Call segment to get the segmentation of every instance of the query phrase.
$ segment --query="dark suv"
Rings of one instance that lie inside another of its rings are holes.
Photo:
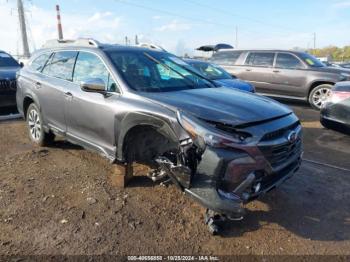
[[[152,180],[161,180],[166,176],[181,189],[210,210],[234,219],[242,219],[244,211],[243,204],[270,190],[292,176],[300,166],[302,149],[301,126],[298,119],[290,109],[276,102],[261,96],[217,86],[214,82],[191,70],[185,62],[170,53],[142,48],[113,45],[103,45],[91,40],[81,41],[65,43],[39,51],[31,59],[28,66],[22,69],[18,76],[17,102],[19,111],[23,114],[28,124],[29,136],[33,142],[43,146],[59,134],[74,143],[98,152],[114,162],[118,161],[130,165],[134,162],[146,163],[153,167]]]
[[[5,107],[16,106],[16,72],[20,69],[20,65],[12,56],[5,52],[0,50],[0,108]]]
[[[313,108],[320,109],[329,96],[333,85],[337,82],[350,80],[350,70],[342,68],[328,67],[326,66],[316,58],[304,52],[280,50],[232,50],[228,51],[220,51],[214,54],[210,60],[211,61],[223,67],[231,74],[254,85],[258,93],[274,97],[298,99],[308,101]]]

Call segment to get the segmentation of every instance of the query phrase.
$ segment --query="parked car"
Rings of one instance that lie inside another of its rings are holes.
[[[164,179],[164,173],[182,190],[208,209],[210,230],[216,233],[215,223],[211,223],[218,213],[231,219],[241,219],[244,214],[244,204],[269,191],[291,177],[300,167],[302,150],[301,127],[299,120],[291,110],[278,102],[247,92],[236,91],[231,88],[219,87],[209,79],[188,69],[180,58],[164,51],[116,45],[104,45],[92,40],[81,40],[74,42],[48,44],[46,48],[35,53],[29,63],[18,73],[17,107],[27,122],[29,137],[36,144],[43,145],[53,140],[55,135],[59,135],[74,143],[102,154],[113,162],[117,161],[129,166],[134,162],[145,163],[155,168],[150,177],[154,180]]]
[[[236,88],[237,89],[250,92],[255,92],[255,87],[251,84],[238,79],[234,76],[231,75],[226,71],[222,68],[214,64],[208,62],[192,59],[184,59],[187,63],[193,67],[206,77],[212,80],[218,84],[218,85],[222,85],[226,87]]]
[[[0,108],[7,107],[16,106],[16,72],[20,69],[20,65],[12,56],[5,52],[0,50]]]
[[[335,130],[350,134],[350,82],[342,82],[336,84],[332,90],[330,98],[321,110],[321,122],[324,127],[331,129],[335,129]]]
[[[245,81],[252,83],[255,87],[257,92],[268,96],[292,99],[296,99],[308,101],[313,108],[320,109],[329,96],[332,86],[337,82],[350,80],[350,70],[339,68],[327,67],[315,57],[303,52],[280,50],[275,50],[271,51],[265,50],[232,50],[230,51],[219,51],[213,55],[210,61],[221,66],[231,74]]]
[[[350,63],[343,63],[345,64],[340,64],[340,67],[350,69]]]

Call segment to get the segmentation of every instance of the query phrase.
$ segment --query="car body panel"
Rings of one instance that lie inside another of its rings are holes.
[[[170,105],[177,109],[185,111],[198,117],[198,118],[221,122],[235,126],[266,119],[268,119],[290,114],[291,110],[280,104],[267,98],[256,95],[246,92],[235,91],[225,87],[221,87],[217,88],[211,88],[195,89],[175,92],[153,93],[144,93],[143,96],[151,99],[157,103],[161,103],[165,105]],[[268,111],[264,110],[268,106],[271,110]]]
[[[349,133],[350,129],[350,82],[337,83],[331,92],[340,92],[342,96],[348,97],[339,101],[333,101],[332,98],[325,105],[321,110],[321,122],[324,126],[332,129],[336,129],[340,131],[344,131]]]
[[[16,67],[0,67],[0,107],[6,107],[15,106],[16,104],[16,74],[17,72],[20,68],[20,66]]]
[[[342,74],[350,74],[350,71],[344,68],[340,68],[324,67],[320,68],[308,66],[299,56],[303,53],[302,52],[282,50],[238,50],[235,52],[241,52],[240,56],[232,65],[223,65],[218,61],[214,60],[217,64],[221,66],[231,74],[245,81],[252,83],[256,87],[256,92],[274,96],[295,98],[307,100],[311,89],[316,86],[323,83],[335,84],[340,81],[350,80],[350,75],[346,77],[342,76]],[[276,55],[274,65],[271,67],[265,67],[246,65],[245,62],[249,53],[253,52],[274,52],[275,54],[284,53],[290,54],[299,59],[303,66],[302,68],[294,69],[279,68],[275,66],[276,60]],[[225,52],[234,52],[232,51],[219,51],[221,54]]]
[[[125,152],[134,142],[138,150],[148,150],[154,138],[145,136],[148,140],[141,144],[131,140],[134,129],[142,135],[143,130],[150,128],[166,138],[167,144],[156,145],[161,149],[170,145],[175,146],[178,162],[163,163],[164,168],[168,170],[168,174],[179,187],[206,207],[216,211],[228,214],[242,215],[243,198],[247,201],[269,190],[294,174],[299,167],[302,151],[301,126],[297,118],[290,109],[272,100],[248,92],[244,92],[227,87],[194,88],[190,86],[187,90],[166,92],[144,92],[136,91],[125,82],[106,54],[110,50],[137,52],[141,55],[145,52],[152,54],[159,51],[137,48],[116,46],[103,48],[69,47],[39,51],[32,59],[45,52],[57,52],[64,50],[90,52],[101,58],[117,85],[117,92],[88,92],[81,90],[80,85],[73,82],[46,75],[31,68],[31,62],[18,73],[17,101],[19,112],[25,116],[26,100],[34,101],[42,113],[45,130],[64,136],[67,140],[93,150],[105,156],[113,162],[117,160],[127,164],[129,160]],[[236,202],[219,195],[219,188],[225,182],[230,189],[235,189],[237,180],[241,183],[247,174],[235,174],[236,168],[230,169],[238,157],[250,158],[254,163],[251,171],[254,175],[254,183],[265,183],[261,192],[250,193],[253,184],[246,185],[249,197],[240,196]],[[215,136],[225,136],[223,147],[208,142],[200,143],[207,136],[195,137],[182,125],[181,114],[194,118],[205,132],[214,132]],[[236,132],[245,132],[249,135],[247,141],[236,140]],[[188,185],[182,185],[183,177],[187,177]]]

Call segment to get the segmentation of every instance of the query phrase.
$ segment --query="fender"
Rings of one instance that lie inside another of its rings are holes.
[[[134,112],[127,114],[124,118],[120,123],[119,135],[117,132],[117,159],[122,162],[126,161],[125,160],[123,155],[124,141],[129,131],[135,127],[142,126],[150,126],[155,128],[161,134],[175,142],[179,142],[179,136],[176,132],[174,127],[174,123],[173,123],[168,119],[163,118],[160,116],[142,112]]]
[[[23,99],[21,104],[20,105],[22,108],[22,110],[21,110],[23,113],[24,118],[26,118],[26,116],[24,112],[24,101],[27,99],[25,98],[29,98],[34,101],[34,102],[38,107],[41,112],[41,106],[39,102],[39,100],[37,96],[32,90],[28,89],[27,89],[23,96]]]

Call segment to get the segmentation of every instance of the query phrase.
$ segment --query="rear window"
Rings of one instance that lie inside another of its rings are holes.
[[[221,65],[235,65],[236,62],[242,53],[243,52],[235,51],[224,51],[220,52],[214,53],[210,61],[211,62]]]
[[[259,66],[264,67],[272,67],[273,65],[275,54],[276,53],[270,52],[250,52],[245,62],[245,65]]]
[[[73,68],[74,66],[77,53],[76,51],[61,51],[63,52],[59,52],[55,53],[48,63],[46,65],[42,72],[47,75],[50,76],[70,81],[72,81],[73,73]]]

